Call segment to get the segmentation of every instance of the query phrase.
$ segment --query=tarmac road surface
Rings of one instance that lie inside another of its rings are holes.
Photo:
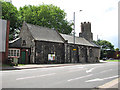
[[[115,79],[119,77],[120,73],[118,76],[118,70],[120,71],[118,68],[118,62],[107,62],[105,63],[87,64],[78,64],[71,66],[54,67],[44,68],[25,69],[21,70],[17,70],[1,71],[0,73],[2,73],[2,88],[94,88],[102,85]]]

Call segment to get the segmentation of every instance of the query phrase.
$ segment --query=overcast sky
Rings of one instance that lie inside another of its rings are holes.
[[[19,7],[23,7],[25,5],[39,5],[44,3],[45,4],[52,4],[57,6],[64,10],[67,14],[66,18],[68,21],[73,20],[73,12],[75,12],[75,24],[76,36],[78,36],[81,31],[80,28],[80,23],[83,22],[91,22],[91,27],[93,35],[93,39],[96,40],[97,40],[97,34],[99,39],[111,41],[110,42],[116,47],[114,48],[118,47],[118,1],[120,0],[12,0],[12,4],[18,8],[19,10]],[[78,10],[82,10],[81,12]]]

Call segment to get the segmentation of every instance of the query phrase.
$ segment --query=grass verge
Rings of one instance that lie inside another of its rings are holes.
[[[120,60],[107,60],[105,61],[112,62],[120,62]]]
[[[18,66],[22,66],[27,64],[18,64]]]

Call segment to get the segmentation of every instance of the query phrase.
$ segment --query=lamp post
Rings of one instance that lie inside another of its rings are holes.
[[[73,43],[75,44],[75,13],[74,11],[73,16],[74,25],[73,28],[74,32],[73,33],[73,40],[74,42]],[[78,10],[81,12],[83,10]]]
[[[73,33],[73,37],[74,41],[73,39],[75,45],[75,13],[74,11],[73,16],[74,25],[73,28],[74,32]]]
[[[75,13],[74,11],[73,16],[74,25],[73,28],[74,32],[73,33],[73,41],[74,45],[73,50],[74,51],[73,54],[74,60],[71,61],[76,63],[77,62],[79,61],[75,61],[76,48],[75,47]],[[80,11],[82,11],[81,9]]]

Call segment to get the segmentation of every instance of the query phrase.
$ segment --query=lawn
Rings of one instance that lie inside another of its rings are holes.
[[[18,66],[22,66],[27,64],[18,64]]]
[[[120,60],[107,60],[105,61],[112,62],[120,62]]]

